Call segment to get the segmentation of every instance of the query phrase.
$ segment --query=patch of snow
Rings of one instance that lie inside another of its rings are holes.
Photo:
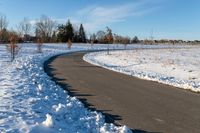
[[[112,51],[108,56],[106,52],[96,52],[87,54],[82,58],[86,61],[95,65],[101,66],[108,69],[129,75],[131,75],[143,79],[156,81],[162,83],[167,84],[185,89],[188,89],[195,92],[200,92],[200,55],[199,50],[200,52],[200,46],[181,46],[179,47],[162,47],[150,49],[148,47],[145,49],[139,49],[123,51]]]
[[[47,127],[52,127],[53,125],[53,120],[51,115],[47,114],[46,115],[46,120],[42,122],[43,125]]]

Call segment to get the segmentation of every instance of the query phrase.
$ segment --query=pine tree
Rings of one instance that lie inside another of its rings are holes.
[[[57,40],[59,42],[67,42],[66,33],[65,27],[67,26],[64,25],[60,25],[59,27],[58,25],[58,29]]]
[[[74,36],[74,30],[72,25],[69,19],[68,21],[65,28],[66,34],[66,38],[67,42],[68,40],[72,40]]]
[[[86,37],[84,29],[82,24],[81,23],[79,30],[79,42],[86,43]]]
[[[74,42],[78,43],[79,41],[79,33],[78,32],[74,32],[73,42]]]
[[[139,41],[138,37],[136,36],[132,39],[132,43],[138,43]]]

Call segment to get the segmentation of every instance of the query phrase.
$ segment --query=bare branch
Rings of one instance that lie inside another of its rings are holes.
[[[2,30],[7,28],[8,24],[8,22],[6,16],[2,14],[0,14],[0,31],[2,31]]]
[[[48,39],[52,37],[53,33],[57,27],[57,25],[56,21],[55,21],[48,17],[44,15],[42,16],[41,16],[40,20],[37,22],[35,26],[36,26],[36,36],[42,38],[43,38],[44,41],[48,41]]]

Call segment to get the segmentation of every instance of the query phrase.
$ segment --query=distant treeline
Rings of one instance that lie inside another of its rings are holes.
[[[1,15],[0,18],[0,43],[8,43],[10,39],[9,40],[10,36],[11,33],[16,35],[17,37],[18,35],[18,42],[36,42],[40,39],[40,42],[51,43],[56,43],[60,42],[65,43],[69,41],[69,40],[76,43],[105,43],[103,44],[110,43],[122,43],[126,44],[133,43],[138,43],[139,39],[135,36],[135,37],[131,39],[131,38],[127,36],[125,37],[115,34],[113,34],[111,29],[108,27],[105,28],[105,30],[101,30],[96,33],[86,35],[86,33],[83,24],[81,24],[78,26],[74,24],[71,23],[69,19],[66,24],[58,24],[57,22],[50,18],[46,16],[41,16],[39,20],[35,21],[34,25],[33,26],[27,18],[25,18],[19,23],[16,28],[17,29],[16,31],[10,30],[7,29],[8,23],[6,17]],[[31,31],[34,31],[34,34],[31,34]]]
[[[90,34],[86,34],[83,24],[78,25],[72,24],[69,19],[66,24],[59,24],[54,20],[49,17],[44,15],[40,17],[37,21],[31,23],[27,18],[24,18],[16,27],[17,30],[10,30],[6,27],[8,27],[8,21],[5,15],[0,14],[0,43],[9,43],[11,39],[11,35],[15,35],[17,39],[17,42],[23,43],[24,42],[38,42],[38,41],[42,43],[65,43],[69,41],[77,43],[93,43],[91,44],[97,43],[108,44],[106,43],[125,44],[143,43],[146,44],[156,44],[160,43],[164,44],[166,43],[175,44],[186,43],[195,44],[199,44],[200,42],[200,41],[196,40],[194,41],[172,40],[168,40],[164,39],[158,40],[147,39],[143,40],[139,40],[137,36],[132,37],[132,38],[128,36],[122,36],[112,32],[112,31],[113,30],[108,27],[105,28],[105,30],[100,30],[96,33]],[[31,32],[34,31],[34,33]]]
[[[178,44],[200,44],[200,40],[189,41],[179,40],[172,40],[164,39],[156,40],[147,39],[139,41],[144,44],[175,44],[173,45]]]

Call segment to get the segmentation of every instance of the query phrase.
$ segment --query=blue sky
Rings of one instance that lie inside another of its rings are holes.
[[[69,19],[75,24],[80,25],[78,24],[83,23],[88,34],[92,33],[105,28],[107,25],[113,29],[113,32],[123,35],[127,35],[132,37],[136,35],[142,39],[148,39],[153,31],[153,37],[157,39],[165,38],[168,39],[200,40],[200,0],[0,0],[0,13],[5,14],[9,21],[9,27],[15,28],[18,23],[26,17],[33,23],[42,15],[46,15],[59,22],[60,23],[65,23]]]

